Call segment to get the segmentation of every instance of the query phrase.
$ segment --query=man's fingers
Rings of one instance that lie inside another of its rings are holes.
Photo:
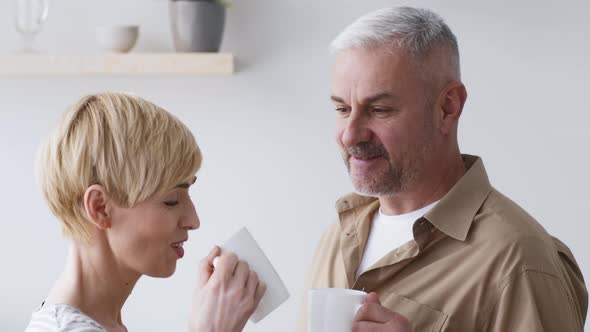
[[[395,315],[399,315],[392,312],[380,305],[375,303],[367,303],[362,305],[362,306],[358,311],[355,317],[355,322],[363,322],[361,321],[371,322],[384,323],[392,319]]]
[[[389,322],[388,323],[387,325],[391,327],[400,331],[407,332],[411,332],[412,330],[412,326],[410,322],[405,316],[398,314],[397,314],[396,318]]]
[[[367,303],[362,306],[357,313],[353,326],[356,326],[357,331],[369,332],[370,331],[384,331],[407,332],[411,331],[412,328],[410,322],[402,315],[391,311],[377,303]]]
[[[351,332],[380,332],[384,330],[384,324],[380,323],[368,322],[364,321],[362,322],[353,322],[352,328]]]
[[[378,293],[372,292],[366,296],[364,304],[365,303],[375,303],[380,304],[380,302],[377,294]]]

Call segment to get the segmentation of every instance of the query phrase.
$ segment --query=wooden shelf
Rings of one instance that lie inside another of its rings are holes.
[[[211,75],[231,75],[234,71],[234,60],[232,54],[222,53],[131,53],[124,54],[110,53],[108,54],[73,55],[29,54],[20,54],[0,55],[0,77],[48,77],[71,76],[188,76]]]

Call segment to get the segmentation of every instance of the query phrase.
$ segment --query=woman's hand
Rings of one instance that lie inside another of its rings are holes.
[[[200,281],[194,293],[189,325],[189,332],[241,332],[263,296],[266,289],[265,284],[259,280],[257,274],[251,270],[246,262],[240,261],[234,253],[225,253],[220,256],[221,251],[219,247],[215,247],[208,256],[202,259],[200,265]],[[220,255],[215,268],[213,264],[213,260]]]

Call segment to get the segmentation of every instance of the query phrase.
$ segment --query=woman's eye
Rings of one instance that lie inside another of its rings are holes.
[[[163,203],[167,206],[173,207],[174,206],[178,205],[178,201],[166,201]]]

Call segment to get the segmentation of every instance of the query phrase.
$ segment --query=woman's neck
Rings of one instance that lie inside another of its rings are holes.
[[[90,245],[74,243],[70,247],[65,269],[50,292],[46,302],[53,304],[69,304],[76,307],[109,330],[124,329],[121,318],[121,310],[137,281],[141,275],[121,266],[106,244],[99,239]]]

